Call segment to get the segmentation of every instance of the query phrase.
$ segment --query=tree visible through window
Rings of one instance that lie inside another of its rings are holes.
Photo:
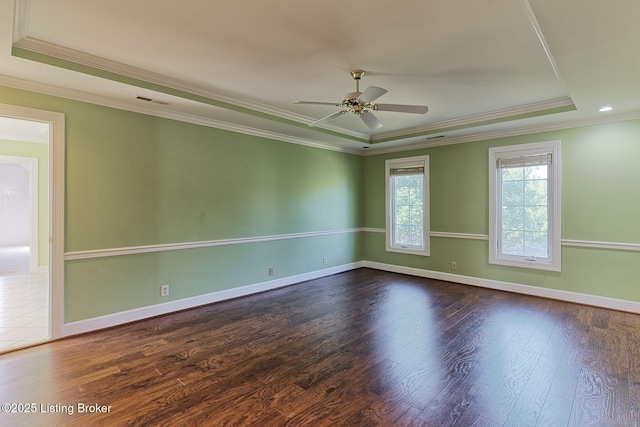
[[[495,148],[490,149],[490,259],[491,263],[560,271],[560,142],[550,142]]]
[[[387,251],[410,253],[425,255],[429,255],[428,216],[428,155],[409,158],[388,160],[386,164],[387,190]]]
[[[408,171],[403,174],[392,175],[392,182],[394,206],[393,205],[394,215],[394,246],[409,248],[409,247],[422,249],[424,246],[424,231],[423,222],[424,218],[423,181],[424,174],[422,170],[412,172]]]
[[[523,166],[505,166],[500,169],[501,191],[501,245],[503,254],[534,258],[547,258],[549,254],[548,225],[548,217],[549,213],[548,204],[548,164],[543,165]]]

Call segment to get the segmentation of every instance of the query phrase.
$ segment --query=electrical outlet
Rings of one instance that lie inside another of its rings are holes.
[[[323,257],[323,265],[328,265],[328,257]]]
[[[161,285],[160,290],[160,296],[163,297],[168,297],[169,295],[169,285]]]
[[[451,270],[457,270],[457,262],[453,261],[451,263]]]
[[[273,267],[269,267],[268,271],[268,275],[271,276],[273,276],[274,272],[274,271]]]

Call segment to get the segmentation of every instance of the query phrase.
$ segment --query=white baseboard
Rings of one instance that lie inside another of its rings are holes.
[[[320,278],[363,267],[363,262],[356,262],[311,272],[225,290],[144,307],[107,315],[64,324],[62,336],[68,336],[102,329],[191,308],[248,295],[279,288],[306,281]]]
[[[461,275],[414,268],[368,261],[363,261],[363,267],[427,278],[428,278],[498,290],[499,290],[581,304],[616,310],[633,313],[640,314],[640,303],[636,302],[606,297],[527,285]]]
[[[587,305],[633,313],[640,314],[640,303],[636,302],[606,297],[493,280],[461,275],[369,261],[361,261],[302,274],[230,289],[135,309],[64,324],[62,336],[68,336],[102,329],[191,308],[288,286],[294,284],[324,277],[363,267],[385,271],[493,289]]]

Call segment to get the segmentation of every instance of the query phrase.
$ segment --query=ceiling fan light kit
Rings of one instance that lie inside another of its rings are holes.
[[[359,84],[366,71],[363,70],[353,70],[349,73],[356,82],[356,91],[345,94],[340,103],[309,101],[299,101],[295,103],[297,104],[330,105],[345,108],[329,115],[309,124],[312,127],[317,126],[342,115],[348,112],[355,114],[372,130],[378,129],[384,125],[382,123],[371,111],[382,111],[399,112],[417,114],[424,114],[429,111],[427,106],[398,104],[381,104],[372,102],[388,92],[386,89],[373,86],[369,86],[364,92],[360,92]]]

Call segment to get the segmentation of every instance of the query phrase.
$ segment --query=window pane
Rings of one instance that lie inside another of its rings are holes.
[[[548,257],[548,206],[548,196],[547,165],[538,165],[540,166],[510,167],[501,169],[502,177],[501,185],[502,207],[502,238],[501,245],[503,254],[514,256],[544,258]]]
[[[524,226],[527,231],[539,231],[546,232],[548,227],[547,206],[527,206],[525,209],[525,217]]]
[[[420,204],[420,206],[412,206],[410,209],[410,224],[413,226],[421,226],[423,222],[423,208]]]
[[[533,256],[537,258],[548,258],[548,236],[546,232],[527,232],[525,238],[525,251],[524,255],[528,257]]]
[[[537,166],[529,166],[524,168],[524,173],[525,179],[542,179],[547,180],[548,165],[539,165]]]
[[[395,239],[394,243],[397,245],[409,245],[410,239],[410,227],[405,225],[398,225],[395,227],[395,231],[394,235]]]
[[[504,231],[502,237],[502,253],[508,255],[520,256],[524,256],[524,232],[520,231]]]
[[[421,183],[417,183],[410,188],[410,195],[409,199],[411,203],[409,204],[422,206],[423,202],[423,196],[422,185]]]
[[[524,201],[524,184],[521,180],[519,181],[509,181],[503,182],[502,191],[502,201],[503,205],[522,205]]]
[[[393,216],[394,229],[393,244],[399,246],[408,246],[421,248],[424,246],[423,225],[424,218],[423,203],[423,174],[418,175],[402,175],[392,177],[394,192],[393,204],[394,204]]]
[[[502,181],[521,180],[523,179],[523,168],[521,167],[519,168],[508,168],[500,169],[500,170],[502,174]]]
[[[521,206],[503,206],[502,213],[502,228],[505,230],[524,230],[524,208]]]
[[[529,180],[525,182],[525,186],[524,191],[526,203],[528,205],[547,205],[548,196],[547,192],[548,184],[548,180],[543,180],[537,179],[535,180]]]
[[[410,223],[410,207],[407,205],[396,205],[396,214],[395,223],[399,225],[409,225]]]
[[[409,192],[409,188],[406,186],[401,186],[397,184],[396,187],[396,193],[395,195],[396,205],[408,205],[410,201]],[[398,180],[398,178],[395,179]]]
[[[410,245],[413,246],[418,247],[422,247],[423,245],[423,229],[420,225],[419,227],[411,227],[411,232]]]

